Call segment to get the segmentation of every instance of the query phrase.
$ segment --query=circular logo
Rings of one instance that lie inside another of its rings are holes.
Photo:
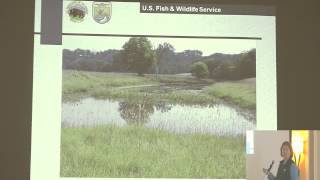
[[[97,23],[104,24],[110,20],[111,18],[111,2],[93,2],[92,10],[93,14],[93,18]]]
[[[67,7],[67,12],[69,15],[71,21],[74,22],[82,22],[88,11],[86,6],[83,2],[77,1],[73,1],[75,2],[71,2]]]

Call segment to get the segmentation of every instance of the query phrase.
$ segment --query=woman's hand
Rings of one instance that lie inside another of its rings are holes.
[[[264,168],[263,167],[263,172],[267,175],[268,179],[269,180],[276,180],[276,179],[272,173],[268,170]]]
[[[263,172],[267,175],[271,175],[271,172],[264,168],[263,167]]]

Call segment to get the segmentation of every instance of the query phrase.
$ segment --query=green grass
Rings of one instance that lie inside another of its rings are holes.
[[[63,70],[63,76],[62,89],[63,99],[66,100],[76,99],[82,95],[86,94],[88,96],[92,95],[92,93],[98,89],[103,89],[112,87],[127,86],[137,85],[152,84],[157,84],[159,83],[148,78],[144,77],[135,76],[130,74],[112,73],[87,72],[81,71]]]
[[[178,84],[187,84],[208,83],[209,80],[199,80],[194,78],[171,75],[159,75],[157,78],[153,75],[145,75],[143,78],[134,74],[124,73],[125,74],[117,73],[107,73],[89,72],[79,71],[63,70],[63,88],[62,92],[63,96],[63,101],[67,101],[78,100],[87,96],[91,96],[102,99],[105,98],[109,98],[116,99],[123,98],[134,101],[143,98],[146,94],[146,92],[140,92],[138,88],[121,89],[120,87],[125,86],[148,85],[153,85],[157,86],[161,83]],[[196,95],[187,91],[174,91],[176,92],[160,93],[147,92],[149,98],[155,101],[160,99],[175,103],[182,103],[189,104],[196,103],[198,104],[211,103],[216,99],[206,94],[202,94]]]
[[[79,92],[85,92],[93,88],[102,87],[111,87],[126,86],[135,85],[150,84],[154,84],[158,82],[153,81],[148,78],[137,76],[131,74],[111,73],[88,72],[82,71],[70,71],[66,70],[64,71],[63,72],[63,92],[66,93]]]
[[[233,82],[220,82],[222,83],[217,83],[208,87],[206,91],[210,95],[218,97],[226,100],[235,103],[244,108],[255,109],[256,107],[256,90],[255,83],[251,83]]]
[[[186,84],[197,84],[201,83],[206,84],[212,83],[215,81],[211,79],[198,79],[193,77],[187,76],[177,75],[165,74],[161,74],[156,77],[153,75],[149,75],[145,76],[153,80],[158,81],[162,83],[166,83],[170,84],[172,83],[177,84],[181,83]]]
[[[121,99],[121,98],[125,99],[129,101],[133,101],[138,102],[146,99],[147,97],[148,102],[152,102],[163,101],[169,102],[175,104],[175,103],[182,104],[203,104],[214,103],[217,99],[214,97],[204,93],[200,94],[196,94],[185,91],[175,91],[167,93],[151,93],[139,92],[139,91],[138,87],[137,89],[133,88],[133,89],[118,90],[108,89],[97,89],[93,91],[92,96],[99,99],[102,99],[107,97],[111,99]]]
[[[63,70],[63,101],[67,101],[78,100],[84,97],[90,96],[102,99],[104,98],[119,99],[125,99],[135,101],[144,98],[147,94],[149,99],[155,101],[159,100],[166,101],[173,103],[188,104],[212,104],[219,98],[238,105],[243,108],[254,109],[256,108],[256,90],[255,83],[243,81],[214,83],[214,81],[206,79],[202,80],[186,76],[172,75],[159,75],[156,77],[153,75],[146,75],[142,77],[135,75],[137,74],[123,73],[108,73],[90,72]],[[158,92],[154,91],[146,92],[140,90],[146,89],[146,87],[122,88],[120,87],[128,86],[151,85],[158,86],[163,83],[168,84],[193,86],[199,84],[213,84],[201,92],[196,93],[186,90],[175,90],[167,92]]]
[[[169,102],[183,104],[207,104],[214,103],[216,100],[216,98],[207,94],[202,93],[196,94],[191,93],[186,91],[177,91],[179,92],[174,92],[161,95],[161,99],[167,99]]]
[[[211,135],[199,134],[179,135],[155,129],[135,126],[117,127],[113,125],[107,125],[94,128],[63,128],[61,141],[61,176],[66,177],[123,177],[184,178],[245,178],[245,156],[243,139],[239,138],[217,137]]]

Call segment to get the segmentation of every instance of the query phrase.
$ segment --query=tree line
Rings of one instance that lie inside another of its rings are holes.
[[[129,72],[136,73],[141,76],[146,73],[159,74],[169,74],[190,73],[198,78],[231,79],[239,79],[251,77],[255,77],[255,49],[238,54],[228,54],[216,53],[209,56],[203,56],[202,52],[198,50],[186,50],[182,52],[175,52],[174,46],[168,43],[161,44],[154,50],[150,41],[145,37],[132,37],[124,44],[120,50],[112,49],[96,52],[88,50],[78,49],[73,50],[65,49],[63,51],[63,69],[70,69],[90,71],[113,72]]]
[[[247,78],[256,77],[256,50],[252,48],[252,50],[238,54],[235,58],[230,58],[226,59],[213,57],[211,56],[202,58],[192,65],[191,71],[194,76],[200,78],[209,78],[221,80],[237,80]]]

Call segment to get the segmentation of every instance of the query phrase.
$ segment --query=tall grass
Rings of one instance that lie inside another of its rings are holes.
[[[148,100],[148,102],[153,102],[164,101],[169,102],[175,104],[175,103],[182,104],[210,104],[215,103],[217,99],[213,96],[207,95],[209,94],[201,93],[197,94],[186,91],[174,91],[166,93],[157,93],[151,92],[147,93],[139,91],[139,88],[133,88],[131,89],[118,90],[112,89],[99,89],[93,90],[91,95],[96,98],[103,99],[103,98],[116,99],[123,98],[129,101],[136,101],[138,102],[142,100]]]
[[[61,141],[61,176],[66,177],[125,177],[180,178],[245,178],[245,163],[244,144],[241,138],[218,137],[205,134],[189,134],[179,135],[154,129],[150,129],[136,126],[116,127],[113,124],[94,128],[63,128]]]
[[[235,82],[223,82],[219,83],[216,83],[207,88],[206,92],[210,95],[215,96],[226,100],[235,103],[244,108],[255,109],[256,107],[256,90],[255,83],[251,84],[247,83]]]
[[[153,84],[158,83],[147,78],[133,75],[131,74],[109,73],[88,72],[80,71],[70,71],[66,70],[64,71],[63,72],[63,93],[87,92],[92,89],[103,87],[109,87],[128,86],[132,85]]]
[[[112,87],[127,86],[137,85],[150,84],[157,84],[157,82],[153,81],[148,78],[138,76],[130,74],[112,73],[108,73],[90,72],[80,71],[64,70],[63,73],[62,92],[64,100],[68,100],[77,99],[81,96],[88,96],[92,95],[92,92],[98,89],[103,89]]]

